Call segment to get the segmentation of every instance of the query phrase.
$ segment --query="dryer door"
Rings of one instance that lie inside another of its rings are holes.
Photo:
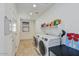
[[[46,47],[43,41],[41,40],[39,43],[39,47],[40,53],[43,55],[41,56],[45,56],[45,55],[47,51]]]

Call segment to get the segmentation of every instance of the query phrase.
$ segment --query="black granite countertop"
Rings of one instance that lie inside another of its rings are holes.
[[[49,50],[50,51],[54,53],[55,55],[60,56],[79,56],[79,50],[74,49],[65,45],[63,45],[59,46],[61,45],[58,46],[50,47]]]

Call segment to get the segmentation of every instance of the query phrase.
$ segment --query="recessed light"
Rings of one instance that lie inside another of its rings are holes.
[[[36,7],[38,6],[35,4],[33,4],[34,9]]]

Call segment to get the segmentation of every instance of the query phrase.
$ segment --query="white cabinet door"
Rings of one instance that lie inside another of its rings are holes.
[[[10,36],[9,34],[8,43],[7,41],[8,52],[7,50],[8,54],[8,55],[13,56],[15,55],[15,39],[12,33]]]
[[[13,34],[11,38],[12,38],[10,45],[11,43],[11,55],[14,56],[15,54],[16,44],[15,40],[16,42],[16,36]]]

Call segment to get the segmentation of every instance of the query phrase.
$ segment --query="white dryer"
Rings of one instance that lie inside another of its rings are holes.
[[[47,35],[42,35],[42,36],[39,42],[39,50],[42,56],[49,56],[49,47],[60,45],[60,37]]]
[[[41,40],[42,36],[41,34],[36,34],[34,37],[34,44],[36,48],[36,49],[37,52],[40,56],[41,54],[39,50],[39,41]]]

